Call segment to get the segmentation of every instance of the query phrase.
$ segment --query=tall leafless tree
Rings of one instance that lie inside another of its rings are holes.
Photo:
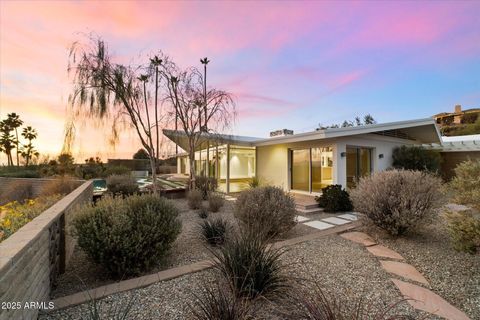
[[[155,124],[151,123],[149,109],[151,109],[149,91],[158,91],[158,81],[150,81],[152,77],[152,61],[147,65],[134,66],[114,63],[106,45],[102,39],[96,38],[90,38],[87,44],[73,43],[70,54],[69,72],[73,72],[74,88],[69,100],[77,115],[92,117],[111,120],[112,128],[112,141],[118,140],[121,124],[127,122],[133,127],[142,145],[149,155],[153,182],[153,191],[157,193],[158,189],[156,181],[156,162],[158,155],[158,147],[155,146],[152,129],[159,125],[160,120],[155,107]],[[153,89],[146,85],[151,82],[155,83]]]
[[[161,70],[162,80],[167,91],[166,101],[170,102],[172,113],[178,120],[181,128],[188,141],[188,147],[185,151],[188,153],[190,168],[190,188],[195,188],[195,151],[200,148],[202,142],[202,138],[207,139],[212,136],[229,127],[233,124],[236,114],[235,103],[232,95],[225,91],[212,88],[207,90],[204,84],[204,79],[202,74],[197,68],[189,68],[185,70],[180,70],[174,63],[163,63]],[[208,132],[204,129],[208,127]]]

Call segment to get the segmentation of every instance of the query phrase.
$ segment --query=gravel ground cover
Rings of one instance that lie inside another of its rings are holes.
[[[337,235],[333,235],[289,247],[283,258],[288,274],[297,282],[315,278],[326,292],[332,292],[346,299],[347,303],[351,302],[360,297],[364,297],[365,303],[369,303],[375,306],[382,305],[388,305],[401,300],[400,294],[391,281],[389,276],[380,266],[376,258],[367,252],[362,246],[346,240]],[[124,305],[131,301],[133,302],[132,312],[129,318],[134,319],[190,319],[190,307],[200,292],[202,283],[210,281],[214,278],[214,270],[208,270],[167,281],[157,283],[147,287],[109,296],[100,302],[104,311],[119,305]],[[88,309],[88,303],[68,309],[40,316],[41,320],[54,319],[84,319]],[[272,302],[263,302],[258,305],[259,313],[256,319],[281,319],[277,312],[282,306],[289,308],[284,303],[280,306]],[[398,305],[398,310],[409,315],[414,319],[420,318],[425,315],[418,312],[404,302]]]
[[[379,230],[373,227],[365,228],[366,232],[378,242],[398,252],[412,265],[425,276],[431,285],[430,289],[464,312],[472,319],[480,319],[480,254],[472,255],[454,250],[449,237],[442,214],[439,213],[432,222],[397,239],[391,238]]]
[[[208,258],[208,251],[201,240],[199,239],[198,224],[201,221],[196,210],[189,210],[186,199],[177,199],[173,200],[180,211],[180,218],[182,221],[182,231],[174,244],[167,257],[155,268],[146,274],[154,273],[163,270],[200,261],[204,259]],[[85,253],[77,246],[72,259],[66,269],[66,272],[58,278],[58,284],[56,288],[52,293],[52,298],[56,298],[115,282],[114,280],[110,279],[105,270],[91,261]],[[229,221],[234,228],[239,228],[233,215],[233,208],[234,202],[230,201],[225,201],[225,205],[216,213],[210,213],[211,218],[222,217]],[[319,231],[318,230],[298,223],[289,233],[284,239],[292,238]],[[311,217],[317,219],[330,216],[329,214],[317,214]],[[206,201],[203,205],[207,205]]]

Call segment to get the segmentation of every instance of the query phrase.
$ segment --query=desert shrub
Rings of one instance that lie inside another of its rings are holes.
[[[217,179],[213,177],[199,176],[195,176],[195,183],[196,189],[200,190],[202,195],[203,200],[207,200],[208,194],[217,190],[218,186],[218,184]]]
[[[198,211],[198,216],[202,219],[207,219],[209,215],[208,209],[206,207],[202,206],[201,205]]]
[[[139,192],[139,187],[135,179],[132,175],[128,174],[119,175],[113,174],[106,179],[108,192],[113,195],[119,195],[126,196],[135,194]]]
[[[256,188],[260,186],[260,179],[256,176],[252,178],[248,183],[249,187],[252,188]]]
[[[193,320],[239,320],[252,319],[253,313],[254,315],[252,304],[247,300],[235,296],[232,290],[219,281],[217,279],[214,284],[206,283],[207,282],[202,283],[202,292],[200,295],[196,295],[195,304],[190,306]]]
[[[108,177],[112,175],[123,175],[130,174],[131,172],[131,170],[127,167],[119,165],[107,165],[103,173],[104,178],[105,177]]]
[[[60,178],[51,180],[43,185],[41,189],[40,196],[48,196],[58,194],[64,195],[68,194],[74,190],[79,186],[80,182],[65,176]]]
[[[15,201],[22,203],[26,200],[33,198],[33,190],[31,184],[26,184],[15,181],[8,184],[7,190],[0,195],[0,205],[10,202]]]
[[[11,167],[6,167],[9,169],[5,170],[1,170],[0,172],[0,176],[4,177],[17,178],[40,178],[41,174],[40,174],[39,170],[31,169],[26,169],[14,167],[15,169]]]
[[[203,220],[199,225],[202,238],[209,244],[214,246],[218,245],[222,245],[226,240],[227,232],[230,228],[230,227],[227,221],[221,218],[213,219]]]
[[[284,267],[281,262],[281,257],[284,251],[274,248],[267,243],[264,238],[259,236],[251,232],[245,232],[231,238],[221,247],[217,250],[210,250],[214,257],[213,263],[214,267],[230,285],[234,290],[237,296],[249,299],[253,299],[261,296],[271,298],[279,297],[289,286],[288,276],[284,273]]]
[[[58,194],[53,196],[37,197],[39,198],[27,200],[23,203],[15,202],[17,201],[10,202],[0,207],[0,242],[4,240],[24,225],[32,220],[55,203],[61,198]]]
[[[223,195],[219,193],[210,192],[208,196],[208,202],[209,210],[212,212],[218,212],[223,205],[225,200]]]
[[[363,213],[366,219],[375,225],[385,230],[394,236],[403,234],[411,227],[419,224],[433,214],[434,210],[441,205],[441,179],[427,172],[400,170],[393,170],[374,173],[372,176],[362,178],[359,183],[356,189],[351,191],[351,197],[356,211]]]
[[[124,275],[134,275],[149,270],[163,258],[181,231],[181,223],[178,217],[179,211],[169,200],[153,195],[135,195],[124,198],[105,196],[94,205],[90,204],[79,208],[73,221],[74,233],[77,237],[79,246],[97,263],[101,264],[113,277],[120,277]]]
[[[284,234],[294,227],[296,223],[295,218],[297,214],[294,200],[290,195],[285,193],[280,187],[266,186],[247,190],[241,193],[236,202],[234,212],[235,216],[241,223],[242,227],[255,232],[264,234],[267,237],[276,237]]]
[[[323,208],[328,212],[351,211],[353,208],[349,195],[347,191],[343,189],[341,185],[330,185],[322,189],[322,195],[315,198],[319,204],[319,206]]]
[[[455,169],[455,176],[452,180],[449,185],[454,194],[454,200],[459,203],[464,204],[472,205],[479,209],[480,209],[480,160],[469,160],[459,164]]]
[[[197,209],[201,208],[203,199],[201,191],[196,189],[194,190],[190,190],[187,194],[187,199],[188,205],[190,209]]]
[[[436,173],[440,170],[441,157],[439,152],[435,150],[429,150],[422,147],[414,146],[403,146],[394,148],[392,155],[393,162],[392,164],[394,168],[401,169],[410,170],[427,171]]]
[[[353,299],[350,297],[341,297],[335,294],[324,291],[315,280],[313,284],[310,282],[308,286],[302,286],[290,291],[283,304],[282,318],[290,320],[363,320],[371,319],[380,320],[408,320],[413,319],[410,315],[406,314],[401,310],[406,301],[402,300],[389,304],[378,303],[374,305],[362,297]]]
[[[447,225],[447,229],[451,237],[455,250],[462,251],[474,254],[480,250],[480,218],[474,216],[473,212],[448,212],[446,215]]]

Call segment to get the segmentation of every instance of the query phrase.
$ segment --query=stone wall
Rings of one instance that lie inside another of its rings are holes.
[[[69,231],[69,222],[73,219],[73,208],[92,199],[93,191],[93,185],[91,181],[87,181],[2,242],[0,244],[0,303],[5,304],[0,307],[0,320],[13,319],[36,319],[41,306],[37,305],[30,309],[25,308],[25,303],[44,303],[43,308],[47,308],[51,289],[55,285],[56,277],[65,271],[65,267],[73,253],[75,243]],[[15,306],[15,310],[4,310],[9,306]]]

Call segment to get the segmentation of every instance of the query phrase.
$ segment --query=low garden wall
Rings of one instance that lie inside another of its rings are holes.
[[[92,181],[87,181],[34,219],[18,230],[8,238],[0,243],[0,304],[0,320],[13,319],[36,319],[38,314],[39,310],[53,308],[48,303],[50,299],[50,290],[55,285],[57,276],[65,271],[65,267],[73,253],[75,242],[67,228],[73,218],[73,208],[78,205],[92,200],[93,192],[93,185]]]
[[[52,180],[52,179],[25,178],[14,178],[0,177],[0,195],[7,193],[9,189],[13,184],[31,186],[32,190],[33,196],[37,197],[40,193],[42,189],[45,184]]]

